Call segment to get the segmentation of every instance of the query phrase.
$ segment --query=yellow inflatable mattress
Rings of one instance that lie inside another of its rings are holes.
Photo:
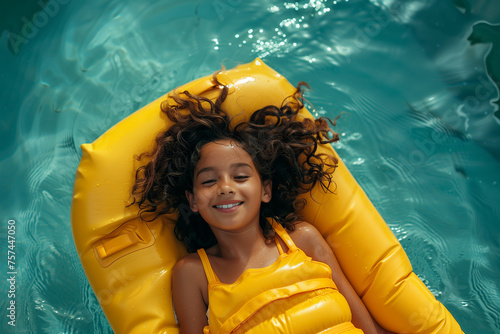
[[[86,275],[109,322],[115,333],[178,333],[171,298],[171,272],[175,262],[187,252],[174,235],[173,230],[176,219],[175,215],[164,216],[152,222],[144,222],[137,218],[137,206],[127,207],[136,169],[140,164],[133,156],[153,149],[155,136],[169,126],[169,121],[160,110],[160,103],[166,99],[166,94],[118,123],[91,144],[82,145],[83,154],[76,176],[71,212],[71,219],[74,241]],[[334,194],[324,192],[318,185],[307,198],[311,197],[303,211],[305,220],[315,225],[330,245],[347,277],[376,320],[389,331],[400,333],[462,333],[458,324],[449,312],[431,293],[415,274],[402,247],[341,160],[334,176]],[[296,90],[284,77],[263,63],[259,58],[252,62],[218,74],[218,80],[229,87],[229,94],[222,106],[228,113],[243,120],[256,110],[270,104],[279,105]],[[177,90],[215,98],[221,89],[213,82],[212,74],[181,86]],[[336,154],[331,146],[320,147],[331,154]],[[312,118],[309,112],[304,108],[301,113]]]

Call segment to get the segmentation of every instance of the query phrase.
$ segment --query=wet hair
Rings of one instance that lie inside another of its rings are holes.
[[[273,218],[289,230],[293,230],[293,225],[299,218],[295,211],[305,205],[305,200],[298,200],[298,195],[309,191],[319,182],[326,190],[332,181],[331,176],[338,162],[336,157],[317,153],[318,145],[337,141],[339,136],[330,129],[331,120],[323,117],[315,120],[298,115],[299,110],[303,109],[303,91],[308,85],[303,82],[299,83],[294,94],[284,100],[281,106],[270,105],[255,111],[247,121],[232,126],[231,117],[221,108],[227,96],[228,88],[216,81],[217,72],[212,77],[222,88],[220,95],[213,101],[207,97],[193,95],[187,91],[170,95],[168,99],[161,104],[161,109],[173,123],[167,130],[157,136],[155,149],[151,152],[141,154],[138,159],[146,157],[151,160],[136,171],[135,182],[132,189],[133,203],[139,206],[139,216],[145,221],[150,221],[164,214],[179,213],[175,228],[175,234],[185,245],[189,252],[194,252],[200,248],[208,248],[218,243],[209,226],[198,213],[192,213],[184,191],[193,192],[194,172],[201,155],[201,149],[205,144],[213,141],[226,139],[234,141],[250,155],[263,182],[272,180],[272,197],[269,203],[261,203],[260,225],[267,240],[274,238],[274,231],[265,217]]]

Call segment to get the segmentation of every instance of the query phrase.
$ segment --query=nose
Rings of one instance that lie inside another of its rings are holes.
[[[219,180],[218,195],[221,196],[219,195],[224,195],[233,194],[234,192],[234,188],[230,180],[226,178],[221,178],[220,182]]]

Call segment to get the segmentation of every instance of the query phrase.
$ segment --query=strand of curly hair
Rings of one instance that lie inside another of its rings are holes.
[[[265,217],[271,217],[288,229],[293,231],[293,225],[299,218],[295,212],[306,203],[297,199],[298,195],[309,191],[319,182],[327,192],[332,181],[331,174],[337,166],[337,157],[317,153],[318,145],[331,143],[338,140],[338,135],[331,130],[329,124],[333,124],[328,118],[310,119],[297,115],[304,106],[303,99],[303,89],[310,87],[303,82],[299,83],[294,94],[283,101],[281,106],[270,105],[256,111],[251,116],[249,121],[232,126],[230,117],[222,107],[228,93],[228,88],[217,81],[217,71],[212,78],[222,90],[215,101],[202,96],[193,95],[187,91],[170,95],[171,99],[163,102],[160,107],[173,124],[156,138],[156,147],[152,152],[144,153],[137,157],[139,161],[145,157],[151,159],[147,164],[138,168],[132,190],[133,201],[130,205],[138,204],[140,217],[145,221],[150,221],[164,214],[178,212],[179,216],[175,228],[176,237],[184,242],[189,252],[193,252],[200,248],[208,248],[217,243],[210,228],[200,215],[194,213],[190,210],[185,191],[192,192],[194,170],[199,159],[202,145],[215,140],[228,139],[236,141],[251,157],[263,181],[272,180],[272,198],[270,202],[262,204],[260,224],[266,239],[272,240],[275,233]]]

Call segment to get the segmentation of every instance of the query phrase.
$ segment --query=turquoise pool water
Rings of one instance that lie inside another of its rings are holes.
[[[285,2],[265,0],[156,1],[96,1],[53,0],[24,2],[15,5],[2,2],[1,26],[0,187],[2,194],[0,238],[2,242],[1,333],[112,333],[87,282],[73,244],[69,217],[74,175],[81,155],[80,144],[91,142],[119,120],[178,85],[221,68],[251,61],[258,56],[294,83],[305,79],[313,88],[308,97],[317,115],[341,116],[337,128],[342,140],[335,147],[407,251],[415,271],[438,299],[452,312],[466,333],[500,333],[500,206],[500,127],[498,105],[500,38],[500,6],[497,1],[438,1],[342,0]],[[15,328],[9,324],[10,301],[15,302]]]

